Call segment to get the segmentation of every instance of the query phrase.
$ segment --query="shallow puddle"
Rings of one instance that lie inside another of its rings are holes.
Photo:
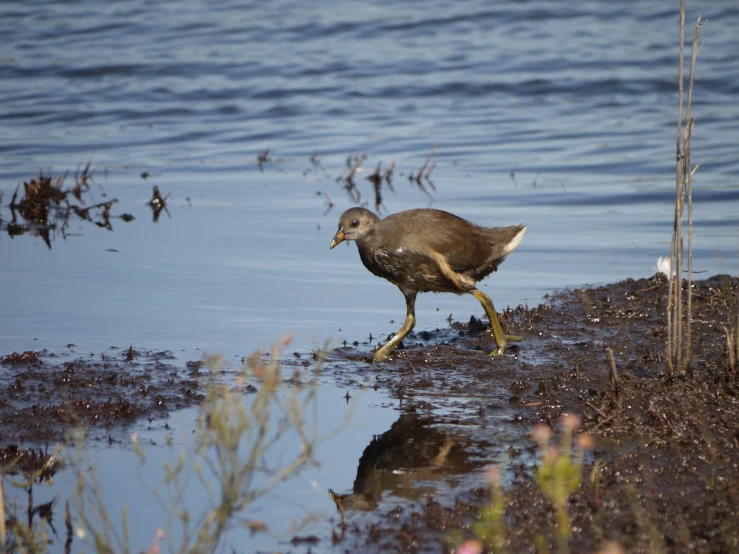
[[[186,452],[186,463],[183,469],[181,499],[176,505],[178,510],[189,510],[196,521],[213,502],[216,481],[204,467],[207,485],[200,482],[193,470],[197,460],[202,460],[193,450],[195,424],[198,413],[196,407],[175,412],[165,419],[131,425],[126,431],[133,434],[147,458],[143,464],[128,440],[122,444],[104,445],[90,442],[80,449],[63,449],[57,458],[67,463],[53,476],[53,485],[46,482],[33,486],[33,504],[39,506],[56,499],[53,520],[58,536],[53,537],[50,552],[63,552],[66,539],[64,528],[64,503],[70,499],[75,533],[72,544],[72,552],[93,551],[75,532],[80,525],[75,498],[76,476],[79,468],[89,480],[88,492],[94,484],[116,532],[121,536],[121,515],[125,505],[132,534],[131,546],[134,551],[146,550],[155,537],[157,528],[167,529],[167,512],[147,488],[158,491],[167,507],[175,503],[169,495],[175,493],[163,485],[165,463],[174,468],[181,453]],[[225,543],[239,551],[272,551],[276,548],[292,548],[291,542],[296,535],[320,537],[325,545],[338,509],[327,493],[330,488],[339,491],[350,489],[356,477],[358,460],[374,436],[384,433],[398,416],[397,403],[370,389],[352,392],[353,398],[346,400],[347,390],[324,382],[321,387],[316,405],[307,422],[319,436],[336,435],[319,446],[316,452],[317,466],[309,465],[296,476],[280,484],[266,496],[257,499],[239,518],[264,524],[269,533],[231,530]],[[288,433],[273,445],[260,462],[260,471],[255,473],[254,487],[268,482],[274,475],[265,468],[280,469],[296,456],[299,442],[294,434]],[[21,509],[28,503],[25,491],[13,487],[10,474],[5,479],[5,495]],[[102,528],[99,509],[87,499],[88,516]],[[249,455],[250,442],[246,440],[241,444],[241,455],[245,460]],[[179,539],[178,526],[174,521],[175,545]],[[248,394],[243,401],[248,404],[251,398]]]

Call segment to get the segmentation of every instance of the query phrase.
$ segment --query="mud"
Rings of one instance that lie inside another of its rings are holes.
[[[609,286],[560,292],[536,308],[506,309],[501,320],[507,332],[524,336],[525,341],[501,358],[488,359],[483,351],[493,348],[488,326],[473,317],[468,324],[452,323],[448,329],[417,333],[406,339],[405,349],[383,364],[368,364],[373,344],[338,349],[329,365],[333,378],[351,388],[368,381],[393,392],[405,413],[422,415],[438,436],[436,442],[463,446],[464,456],[438,457],[439,447],[423,459],[398,455],[390,463],[388,455],[415,440],[407,433],[382,455],[376,473],[419,475],[422,466],[437,473],[438,484],[420,498],[399,492],[408,502],[376,505],[382,494],[382,477],[376,476],[374,488],[367,484],[366,459],[378,445],[366,449],[353,492],[336,496],[338,512],[333,542],[345,552],[437,552],[451,549],[450,536],[472,537],[471,526],[490,497],[482,469],[493,462],[502,467],[507,500],[505,515],[507,552],[536,552],[537,537],[555,553],[555,514],[532,478],[537,449],[528,436],[534,424],[545,423],[555,430],[562,414],[577,414],[597,444],[587,460],[583,482],[567,504],[572,520],[570,543],[571,552],[596,552],[609,540],[630,552],[735,552],[739,550],[739,395],[736,366],[731,367],[726,334],[736,332],[739,279],[720,275],[695,284],[693,301],[692,364],[686,373],[669,376],[665,359],[667,282],[657,275],[651,279],[629,280]],[[607,350],[612,348],[617,377],[613,379]],[[372,490],[372,502],[366,502],[367,490]]]
[[[488,358],[493,345],[487,324],[475,318],[442,329],[411,334],[388,362],[370,363],[374,343],[347,345],[331,353],[321,375],[347,387],[347,402],[367,385],[388,390],[400,412],[396,423],[366,446],[352,487],[338,482],[329,493],[336,503],[332,536],[296,536],[292,548],[356,552],[452,552],[451,536],[472,537],[471,527],[490,498],[484,469],[493,463],[501,467],[507,499],[505,515],[507,552],[537,552],[536,537],[555,553],[555,514],[533,480],[537,449],[529,435],[534,425],[542,422],[556,431],[562,414],[577,414],[596,443],[588,458],[582,484],[569,500],[571,552],[594,552],[612,539],[628,552],[737,552],[739,548],[739,381],[728,352],[727,335],[736,332],[739,278],[717,276],[695,284],[693,304],[693,362],[685,374],[669,375],[665,359],[667,283],[664,278],[629,280],[608,286],[559,292],[534,309],[522,306],[502,312],[501,321],[507,332],[525,337],[520,345],[510,345],[505,357]],[[70,428],[82,427],[92,441],[126,441],[126,431],[135,421],[165,420],[170,412],[198,403],[202,398],[198,376],[203,370],[200,363],[176,364],[172,353],[113,348],[98,354],[81,354],[71,344],[65,352],[0,353],[0,424],[3,430],[0,471],[38,472],[54,459],[47,450],[23,448],[63,442]],[[311,365],[298,354],[285,365]],[[608,351],[613,353],[617,378],[612,372]]]
[[[183,368],[175,364],[171,352],[138,351],[131,347],[124,349],[112,347],[103,353],[82,355],[76,352],[73,345],[69,345],[67,352],[54,353],[44,350],[0,355],[0,424],[4,430],[0,446],[19,443],[26,445],[64,443],[72,428],[81,428],[89,439],[113,442],[128,442],[125,433],[126,428],[138,420],[166,419],[170,412],[194,405],[204,398],[197,378],[201,363],[193,361]]]

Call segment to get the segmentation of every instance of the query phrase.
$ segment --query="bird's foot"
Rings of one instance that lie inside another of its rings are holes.
[[[524,341],[522,337],[514,335],[505,335],[505,342],[501,345],[497,345],[497,347],[492,350],[490,354],[490,357],[500,356],[504,355],[508,342],[519,342]]]
[[[491,351],[489,355],[491,358],[499,356],[503,356],[505,352],[505,346],[501,347],[500,346],[495,348]]]
[[[373,362],[378,363],[376,362],[381,362],[387,359],[389,355],[381,353],[378,349],[373,358]]]
[[[387,343],[376,350],[376,351],[373,357],[373,362],[381,362],[386,360],[394,349],[395,345]]]
[[[384,361],[399,347],[403,348],[403,338],[407,335],[408,331],[404,332],[402,328],[401,331],[395,335],[386,343],[378,348],[375,352],[373,358],[373,362],[380,362]]]

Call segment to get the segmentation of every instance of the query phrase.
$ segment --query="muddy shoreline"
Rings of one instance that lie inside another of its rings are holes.
[[[370,443],[361,459],[352,491],[330,491],[337,506],[332,537],[296,537],[294,544],[318,544],[349,552],[437,552],[451,549],[450,536],[469,537],[481,507],[489,501],[489,490],[480,476],[491,463],[500,466],[507,497],[505,515],[507,552],[535,552],[537,536],[554,552],[554,513],[532,478],[536,449],[529,437],[533,425],[545,423],[556,433],[561,415],[576,414],[596,443],[587,460],[582,484],[569,500],[571,552],[596,552],[609,540],[632,552],[730,552],[739,550],[739,383],[727,353],[726,328],[735,329],[739,279],[723,275],[695,283],[693,326],[693,362],[688,373],[676,377],[666,375],[665,344],[666,280],[660,276],[599,287],[560,291],[538,306],[508,309],[500,315],[505,329],[526,339],[502,358],[488,359],[492,341],[487,325],[474,318],[442,330],[414,332],[389,362],[370,364],[372,345],[343,346],[330,354],[322,374],[356,393],[369,382],[398,399],[401,415],[393,427]],[[60,443],[73,425],[84,425],[91,440],[126,441],[126,427],[136,421],[166,418],[170,412],[199,403],[202,397],[199,361],[181,364],[168,352],[137,351],[135,347],[82,356],[70,345],[69,352],[0,353],[2,448]],[[613,349],[618,377],[615,392],[606,349]],[[404,502],[383,503],[383,494],[389,491]]]
[[[113,443],[128,443],[126,428],[136,422],[166,419],[171,412],[195,405],[203,399],[202,385],[198,377],[202,365],[199,361],[187,362],[183,367],[175,363],[175,356],[169,351],[154,351],[112,347],[101,353],[80,354],[72,343],[63,352],[35,351],[0,353],[0,423],[3,429],[2,446],[12,444],[40,446],[66,442],[70,431],[75,428],[83,429],[88,439]]]
[[[348,347],[336,353],[356,363],[335,362],[348,385],[369,376],[401,398],[407,412],[427,415],[444,435],[428,453],[427,462],[449,442],[464,444],[465,460],[480,468],[494,462],[502,469],[507,499],[505,514],[507,552],[537,552],[535,541],[539,536],[551,551],[556,551],[554,512],[532,478],[532,459],[536,450],[528,435],[536,424],[545,423],[557,434],[562,414],[576,414],[583,420],[582,429],[593,436],[596,444],[587,461],[582,484],[567,503],[572,520],[570,552],[596,552],[610,540],[628,552],[736,552],[739,547],[739,389],[736,370],[729,367],[725,327],[735,329],[739,279],[723,274],[694,284],[693,361],[689,373],[675,377],[667,376],[665,362],[667,281],[661,276],[557,293],[535,308],[506,309],[501,320],[507,331],[526,338],[519,348],[491,362],[477,350],[492,348],[488,328],[474,318],[467,324],[453,324],[450,329],[416,333],[393,361],[352,373],[351,367],[369,354]],[[455,484],[443,494],[431,493],[404,505],[358,515],[348,510],[333,539],[348,551],[437,552],[450,549],[449,536],[472,537],[471,526],[490,497],[483,479],[476,485],[453,478],[460,459],[449,456],[435,469]],[[613,349],[618,375],[616,394],[611,377],[607,348]],[[500,413],[513,408],[514,416],[501,421]],[[405,436],[406,450],[413,441]]]

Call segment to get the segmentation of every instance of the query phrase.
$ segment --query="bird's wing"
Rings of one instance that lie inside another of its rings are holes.
[[[391,250],[402,248],[435,259],[437,254],[443,255],[451,269],[460,274],[488,263],[492,252],[486,236],[479,227],[448,213],[451,225],[445,225],[446,219],[420,219],[414,222],[413,226],[404,225],[395,228],[393,234],[394,239],[389,246]]]

